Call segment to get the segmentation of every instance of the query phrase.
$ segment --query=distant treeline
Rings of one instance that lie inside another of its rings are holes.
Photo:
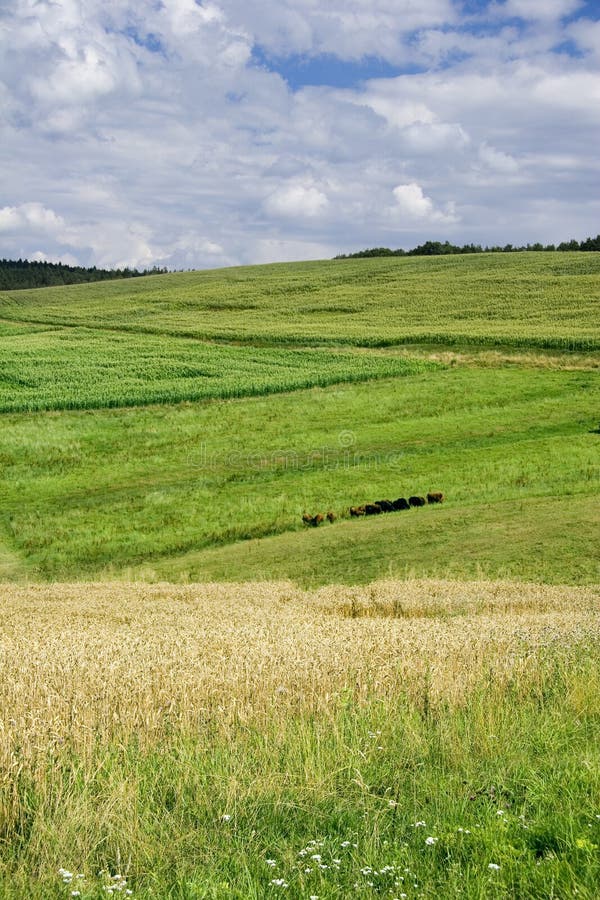
[[[593,238],[588,238],[580,242],[573,240],[556,245],[552,244],[544,245],[540,243],[528,244],[524,246],[516,246],[509,244],[502,246],[482,246],[478,244],[466,244],[462,246],[454,245],[448,242],[428,241],[410,250],[399,249],[395,250],[384,247],[371,248],[348,254],[340,254],[334,259],[342,259],[391,256],[425,256],[471,254],[487,252],[491,252],[554,251],[600,251],[600,234]]]
[[[163,274],[167,272],[166,268],[156,268],[141,271],[128,268],[108,270],[91,267],[70,266],[62,263],[43,262],[23,260],[13,260],[1,259],[0,264],[0,290],[11,290],[49,286],[65,285],[104,280],[139,277],[156,274]]]

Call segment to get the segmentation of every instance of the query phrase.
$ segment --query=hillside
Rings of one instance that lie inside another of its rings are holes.
[[[255,267],[7,293],[1,297],[0,442],[0,570],[12,578],[142,577],[168,579],[295,578],[303,583],[366,582],[385,573],[531,578],[552,582],[590,583],[599,580],[597,535],[599,470],[598,402],[600,263],[597,253],[527,253],[466,257],[350,260]],[[349,507],[382,498],[425,494],[431,489],[445,492],[444,505],[346,522]],[[336,524],[307,532],[300,516],[332,510]]]
[[[483,253],[472,257],[424,257],[347,260],[270,265],[165,275],[141,279],[28,291],[10,291],[0,297],[0,317],[3,321],[133,332],[137,335],[158,334],[231,341],[387,346],[414,342],[590,350],[600,348],[598,305],[600,298],[600,257],[598,253],[525,252],[510,254]]]

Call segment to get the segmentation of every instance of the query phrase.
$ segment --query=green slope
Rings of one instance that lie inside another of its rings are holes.
[[[215,581],[278,580],[288,578],[308,588],[332,583],[364,584],[378,578],[411,576],[467,579],[507,579],[554,583],[586,584],[600,582],[600,507],[596,496],[573,496],[566,498],[533,498],[462,506],[430,507],[357,520],[342,521],[315,529],[247,541],[150,563],[128,572],[130,577],[154,580]]]
[[[597,423],[600,389],[596,372],[454,367],[393,379],[262,397],[138,409],[4,415],[0,441],[2,511],[17,548],[35,574],[45,578],[71,578],[138,565],[247,539],[292,531],[290,566],[294,567],[294,541],[301,538],[301,512],[344,512],[350,504],[438,489],[448,494],[443,515],[497,503],[501,521],[520,501],[544,498],[560,500],[566,510],[573,496],[599,497],[600,449]],[[563,560],[560,565],[577,580],[576,557],[559,527],[548,549]],[[545,505],[540,513],[554,521],[558,511]],[[532,506],[523,521],[539,526]],[[415,547],[410,554],[418,567],[421,556]],[[439,512],[427,509],[429,519]]]
[[[131,281],[9,292],[0,296],[0,319],[162,333],[245,341],[277,341],[382,344],[422,341],[591,349],[600,347],[600,253],[541,253],[537,252],[450,257],[342,260],[249,267],[151,277]]]

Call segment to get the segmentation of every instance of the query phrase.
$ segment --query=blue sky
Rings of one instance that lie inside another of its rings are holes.
[[[318,6],[311,0],[95,0],[3,0],[0,21],[0,256],[58,259],[85,264],[184,268],[324,257],[373,245],[409,247],[428,239],[498,244],[583,238],[600,231],[600,3],[575,0],[508,0],[485,3],[474,0],[331,0]]]

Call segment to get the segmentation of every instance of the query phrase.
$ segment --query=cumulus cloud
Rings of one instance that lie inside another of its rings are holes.
[[[38,202],[30,202],[15,206],[6,206],[0,209],[0,231],[17,232],[27,232],[35,234],[45,233],[58,236],[64,231],[64,220],[52,210],[47,208]]]
[[[430,238],[496,243],[558,240],[597,232],[600,205],[594,189],[599,177],[596,147],[600,139],[600,22],[578,17],[576,0],[505,0],[466,16],[462,4],[448,0],[372,0],[335,0],[323,5],[310,0],[168,0],[51,0],[6,0],[0,7],[0,188],[0,255],[32,255],[76,259],[82,264],[190,267],[321,256],[374,244],[411,245]],[[290,89],[282,57],[292,52],[323,74],[321,84]],[[352,63],[373,58],[387,62],[386,76],[352,78]],[[348,85],[327,83],[332,57],[348,65]],[[577,56],[564,49],[570,40],[581,50]]]
[[[392,215],[404,223],[413,224],[413,220],[423,220],[433,223],[444,223],[451,224],[458,221],[451,203],[445,212],[435,208],[433,200],[423,193],[421,186],[416,183],[398,184],[392,191],[395,203],[391,208]]]
[[[314,217],[319,215],[328,207],[328,200],[326,195],[316,187],[299,183],[283,185],[267,197],[264,204],[265,209],[272,214],[287,217]]]
[[[403,38],[417,30],[454,21],[457,14],[451,0],[388,0],[372,0],[368,5],[362,0],[330,0],[326,3],[317,3],[312,0],[280,0],[276,3],[257,0],[222,0],[222,7],[233,20],[243,23],[244,28],[254,35],[256,42],[274,55],[328,53],[344,59],[359,59],[372,54],[392,62],[407,58],[407,49]]]

